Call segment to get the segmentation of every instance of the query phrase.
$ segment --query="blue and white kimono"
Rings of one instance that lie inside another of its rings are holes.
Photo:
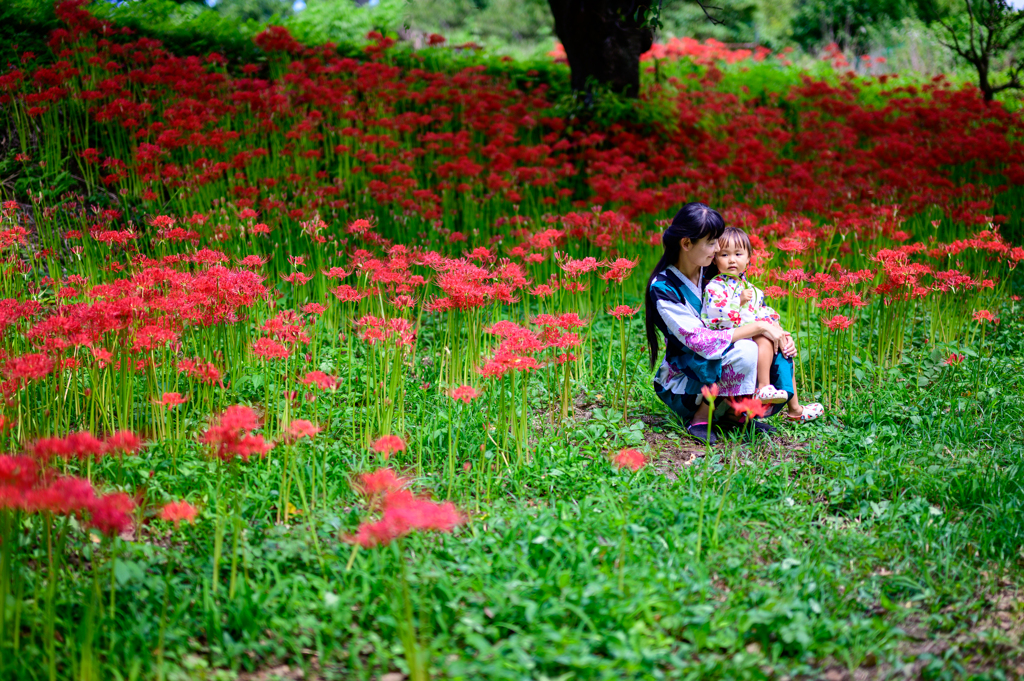
[[[655,377],[654,386],[657,395],[687,423],[702,402],[701,387],[718,383],[720,398],[752,395],[756,388],[757,346],[751,339],[742,339],[732,343],[732,329],[710,330],[701,319],[702,299],[701,289],[674,266],[669,266],[655,276],[650,285],[650,292],[655,302],[658,314],[654,319],[655,324],[666,340],[665,357]],[[778,352],[773,363],[770,374],[773,385],[792,396],[794,392],[792,361]],[[727,409],[727,400],[716,400],[716,417]],[[774,413],[784,405],[775,405],[769,413]]]

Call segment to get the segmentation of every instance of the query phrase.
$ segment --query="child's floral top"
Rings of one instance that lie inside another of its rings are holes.
[[[778,322],[780,318],[774,309],[764,304],[764,293],[749,283],[744,275],[737,279],[725,274],[719,274],[708,283],[704,291],[702,305],[701,318],[709,329],[719,330],[735,328],[755,321]],[[741,294],[748,289],[754,292],[749,302],[745,305],[741,303]]]

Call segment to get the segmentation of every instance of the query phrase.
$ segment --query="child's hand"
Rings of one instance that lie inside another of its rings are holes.
[[[747,288],[741,293],[740,298],[740,305],[746,305],[750,303],[753,297],[753,289]]]

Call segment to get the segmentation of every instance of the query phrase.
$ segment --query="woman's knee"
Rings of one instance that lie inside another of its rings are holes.
[[[747,339],[740,339],[734,343],[733,352],[730,354],[728,364],[732,365],[735,370],[741,373],[745,374],[756,369],[758,357],[758,346],[753,340]]]

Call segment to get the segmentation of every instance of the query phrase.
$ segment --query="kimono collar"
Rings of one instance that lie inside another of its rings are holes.
[[[667,269],[672,271],[683,283],[688,288],[696,295],[698,299],[702,299],[702,292],[700,286],[693,283],[691,279],[684,274],[674,265],[670,265]],[[700,270],[699,282],[703,282],[704,277],[703,272],[703,267]]]

